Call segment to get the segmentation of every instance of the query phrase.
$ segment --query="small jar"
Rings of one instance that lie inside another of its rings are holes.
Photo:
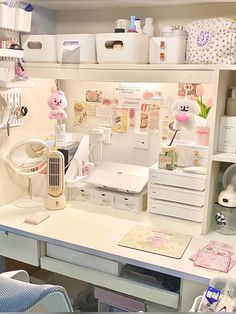
[[[234,207],[228,207],[221,205],[218,203],[215,204],[216,214],[215,218],[216,222],[216,230],[217,232],[222,234],[231,235],[236,234],[236,208]]]
[[[173,170],[176,168],[177,160],[176,148],[173,144],[172,146],[166,145],[164,145],[161,147],[162,151],[159,155],[159,161],[158,165],[159,169]]]

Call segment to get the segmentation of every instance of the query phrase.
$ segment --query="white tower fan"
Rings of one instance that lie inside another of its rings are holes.
[[[64,157],[62,153],[57,151],[53,151],[48,154],[47,165],[47,190],[46,203],[45,207],[50,210],[57,210],[62,209],[66,207],[66,201],[64,191]]]

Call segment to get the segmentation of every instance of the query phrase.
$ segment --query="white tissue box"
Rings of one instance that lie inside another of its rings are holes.
[[[95,34],[57,34],[56,36],[57,54],[57,58],[58,62],[63,63],[97,63],[96,57],[95,38]],[[79,46],[79,49],[75,48]],[[67,49],[70,47],[72,49]]]
[[[235,139],[236,137],[236,116],[222,116],[221,118],[218,145],[218,151],[221,152],[236,153],[236,143]]]

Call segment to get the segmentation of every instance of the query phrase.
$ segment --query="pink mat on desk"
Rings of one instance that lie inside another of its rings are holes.
[[[136,225],[119,241],[118,245],[134,249],[148,252],[166,256],[176,258],[178,259],[182,257],[192,238],[191,235],[176,233],[147,226]]]

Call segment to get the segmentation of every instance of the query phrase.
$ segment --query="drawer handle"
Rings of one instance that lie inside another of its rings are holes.
[[[200,157],[200,155],[198,151],[194,151],[194,157],[200,158],[198,157]]]
[[[194,160],[193,162],[194,166],[199,166],[200,165],[200,161],[198,160]]]

